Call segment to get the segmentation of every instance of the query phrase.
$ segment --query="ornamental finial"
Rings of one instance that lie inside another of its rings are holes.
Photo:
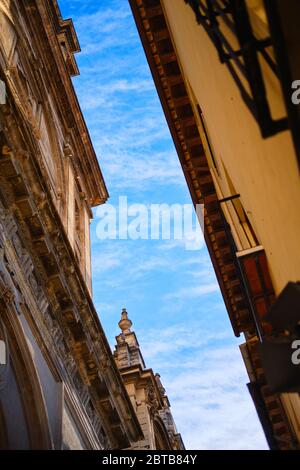
[[[130,327],[132,326],[132,322],[131,321],[128,317],[128,314],[126,308],[123,308],[122,310],[121,319],[118,324],[123,333],[129,333],[130,331]]]

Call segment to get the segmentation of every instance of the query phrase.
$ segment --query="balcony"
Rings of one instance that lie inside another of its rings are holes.
[[[300,154],[299,117],[295,106],[291,105],[291,91],[292,78],[289,68],[289,49],[295,49],[291,47],[288,48],[287,44],[293,43],[281,34],[280,23],[284,24],[284,19],[281,14],[283,10],[276,9],[276,3],[280,4],[281,0],[271,1],[267,0],[254,2],[249,0],[183,0],[193,8],[197,21],[205,30],[216,49],[221,63],[226,66],[237,86],[244,102],[256,120],[263,137],[267,138],[287,129],[291,129],[298,158]],[[287,111],[286,116],[273,117],[271,102],[268,99],[268,80],[270,76],[281,85]],[[291,18],[291,12],[289,8],[289,21]],[[296,7],[293,15],[297,16]],[[293,38],[295,43],[299,38]]]

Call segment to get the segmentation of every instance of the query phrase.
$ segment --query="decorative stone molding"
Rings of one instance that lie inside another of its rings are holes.
[[[146,389],[146,402],[149,407],[150,412],[152,416],[154,416],[158,414],[160,406],[159,400],[157,398],[153,385],[148,385],[148,387]]]
[[[62,162],[66,158],[72,159],[80,184],[81,197],[89,208],[106,200],[107,192],[78,102],[70,78],[77,70],[73,55],[79,48],[71,21],[62,19],[56,2],[48,0],[24,0],[6,3],[4,20],[10,29],[12,39],[9,54],[3,48],[0,29],[0,74],[7,82],[7,104],[0,109],[0,303],[6,308],[13,325],[16,318],[25,319],[38,343],[51,365],[68,389],[72,390],[81,409],[80,416],[86,421],[82,428],[88,429],[94,444],[100,448],[126,448],[141,437],[141,429],[115,363],[79,266],[57,210],[60,204],[55,205],[43,152],[52,157],[50,139],[54,138],[60,150]],[[51,132],[44,136],[41,124],[43,119],[51,123]],[[64,40],[67,50],[65,56],[62,50]],[[62,188],[58,187],[54,190],[62,194]]]
[[[42,191],[42,204],[40,199],[36,201],[34,194],[19,198],[14,194],[14,190],[12,186],[4,194],[13,200],[20,213],[18,219],[22,221],[22,228],[12,214],[5,218],[3,225],[4,232],[8,231],[7,236],[13,249],[24,279],[26,279],[36,303],[37,308],[43,316],[44,324],[50,334],[58,357],[63,365],[68,354],[68,359],[65,369],[68,375],[72,367],[72,375],[70,379],[74,384],[80,399],[87,393],[88,388],[93,387],[90,377],[96,376],[94,369],[103,370],[105,383],[108,391],[105,395],[113,397],[117,388],[121,387],[119,394],[125,398],[118,375],[111,367],[110,351],[103,343],[104,336],[103,331],[99,333],[99,324],[95,323],[95,313],[91,312],[92,305],[89,297],[86,292],[79,270],[72,258],[72,253],[65,238],[53,217],[54,213],[50,209],[47,192]],[[11,280],[11,272],[3,263],[1,273],[4,278],[4,284],[11,286],[10,291],[3,292],[3,297],[7,301],[18,297],[20,292]],[[40,263],[43,267],[43,274],[38,281],[35,274],[34,261],[24,247],[21,238],[26,240],[33,251],[40,256]],[[12,152],[5,159],[5,166],[10,175],[16,173],[16,168],[23,165],[24,160],[18,161],[16,156],[18,152]],[[18,180],[18,185],[22,190],[26,195],[26,188],[34,174],[33,170],[26,173],[26,181],[19,175]],[[98,350],[102,347],[109,368],[102,369],[102,364],[97,358]],[[108,427],[106,431],[101,427],[101,439],[110,434],[110,445],[114,446],[114,439]],[[94,416],[90,424],[97,422],[95,433],[99,434],[99,423]],[[63,312],[64,305],[68,306],[68,313],[65,319]],[[28,166],[32,161],[30,157],[25,161]],[[40,246],[40,251],[35,249],[36,243]],[[91,394],[98,396],[96,388]],[[45,234],[36,238],[36,233]],[[43,288],[43,279],[48,279]],[[20,309],[19,301],[15,308]],[[70,360],[72,353],[75,360]],[[123,430],[123,425],[120,420],[120,426]],[[0,167],[3,162],[0,157]],[[102,335],[103,339],[99,341]]]

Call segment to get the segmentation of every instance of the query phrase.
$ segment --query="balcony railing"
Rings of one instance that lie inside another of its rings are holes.
[[[279,75],[277,66],[268,50],[272,44],[270,37],[259,39],[255,36],[250,19],[248,9],[245,0],[183,0],[190,5],[195,13],[197,22],[204,28],[216,48],[221,63],[226,65],[240,91],[243,100],[257,121],[263,137],[268,137],[289,128],[288,117],[276,119],[272,118],[270,106],[268,101],[265,81],[261,63],[261,59],[279,80]]]

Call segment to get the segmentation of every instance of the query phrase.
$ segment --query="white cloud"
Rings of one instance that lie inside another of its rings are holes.
[[[204,252],[194,252],[187,256],[182,244],[172,241],[161,243],[157,250],[150,246],[112,241],[108,243],[95,241],[93,253],[94,290],[100,317],[115,322],[111,314],[122,301],[130,302],[136,309],[145,328],[141,333],[137,332],[147,364],[162,373],[162,379],[168,393],[177,425],[189,449],[261,448],[265,445],[253,406],[244,385],[248,379],[234,339],[229,345],[232,334],[229,324],[225,332],[217,328],[217,316],[226,316],[221,300],[215,301],[218,288],[210,262]],[[181,170],[145,59],[127,2],[123,0],[111,0],[103,6],[102,2],[72,0],[70,4],[76,13],[75,24],[83,52],[78,57],[81,73],[74,81],[109,190],[116,194],[143,194],[145,198],[154,191],[176,192],[185,186]],[[161,304],[157,310],[151,311],[151,305],[158,289],[157,285],[151,284],[145,288],[150,276],[161,279],[162,272],[165,277],[164,292],[158,300]],[[170,279],[177,271],[178,276],[172,293]],[[81,14],[91,5],[94,14]],[[154,322],[158,325],[156,330],[145,327]]]
[[[213,283],[198,285],[200,286],[189,286],[170,293],[165,296],[165,300],[172,301],[170,300],[183,299],[187,299],[197,297],[201,297],[201,296],[219,291],[219,285],[215,282],[211,282]]]
[[[187,326],[180,324],[159,332],[151,331],[138,338],[147,364],[151,364],[155,371],[162,372],[162,380],[172,405],[172,410],[178,430],[181,432],[188,449],[221,450],[268,449],[256,416],[256,412],[245,384],[249,381],[236,344],[228,344],[229,338],[228,332],[214,332],[199,329],[197,323]],[[188,349],[190,353],[179,354]]]
[[[83,62],[80,79],[76,79],[75,83],[83,110],[87,113],[87,119],[95,148],[101,162],[109,191],[111,186],[115,190],[142,189],[156,185],[183,185],[182,171],[175,151],[170,150],[172,146],[170,137],[152,79],[146,65],[129,7],[118,1],[113,3],[111,7],[77,18],[76,25],[82,49],[78,60]],[[168,144],[168,150],[157,149],[158,142],[161,146]],[[118,52],[113,52],[118,48]]]
[[[120,266],[122,262],[122,259],[120,255],[121,251],[118,249],[110,251],[106,250],[93,255],[92,260],[93,272],[94,276],[98,276],[106,272],[116,268]]]
[[[159,367],[168,368],[173,366],[168,363],[169,358],[175,353],[185,350],[198,350],[209,344],[231,338],[232,336],[229,331],[221,332],[211,332],[205,331],[205,333],[197,322],[192,323],[194,324],[189,323],[188,326],[181,324],[177,324],[158,330],[151,330],[145,331],[140,335],[143,353],[147,359],[147,364],[158,363]],[[194,367],[198,365],[193,361]],[[187,360],[185,360],[185,364],[187,365]]]

